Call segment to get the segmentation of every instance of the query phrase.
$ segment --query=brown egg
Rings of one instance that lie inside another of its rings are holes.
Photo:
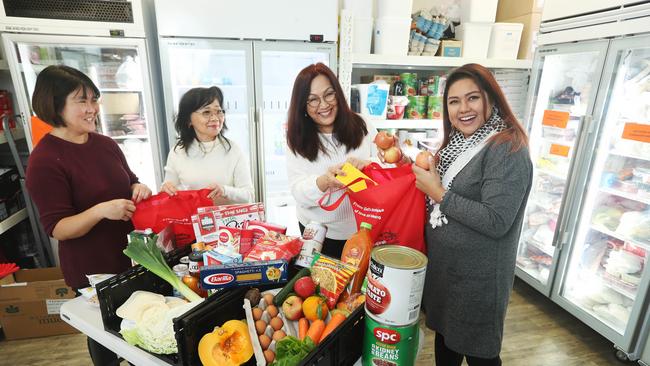
[[[278,308],[274,305],[270,305],[265,309],[272,318],[277,316],[278,314]]]
[[[271,319],[269,323],[274,330],[276,330],[276,331],[281,329],[284,323],[283,323],[282,319],[278,317],[275,317]]]
[[[269,350],[265,350],[263,353],[267,364],[273,362],[275,358],[275,354],[273,351]]]
[[[267,350],[271,342],[272,341],[270,337],[265,334],[263,334],[259,336],[260,346],[261,346],[263,350]]]
[[[255,322],[255,327],[258,334],[259,335],[263,334],[265,332],[267,325],[267,323],[263,320],[260,319]]]
[[[263,295],[263,299],[264,299],[267,306],[271,305],[273,302],[274,296],[272,294],[268,293]]]
[[[281,330],[276,330],[273,334],[272,339],[276,341],[276,342],[281,340],[282,339],[286,337],[286,333],[283,330],[279,329]]]
[[[256,321],[261,319],[263,313],[262,309],[258,308],[259,307],[256,307],[252,308],[252,315],[254,320]]]

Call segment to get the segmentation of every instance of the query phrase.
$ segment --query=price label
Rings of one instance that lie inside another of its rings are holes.
[[[625,124],[622,136],[623,139],[632,140],[638,141],[646,143],[650,143],[650,125],[629,122]]]
[[[549,110],[545,110],[543,116],[542,124],[545,126],[555,127],[565,129],[567,126],[570,116],[569,112]]]
[[[568,157],[569,155],[570,147],[565,145],[556,144],[552,144],[549,152],[550,154],[564,157]]]

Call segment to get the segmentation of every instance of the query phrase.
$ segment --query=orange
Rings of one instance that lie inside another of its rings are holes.
[[[309,297],[305,299],[302,305],[303,314],[308,320],[313,321],[319,319],[323,320],[327,317],[328,309],[325,298],[321,296],[314,296]]]

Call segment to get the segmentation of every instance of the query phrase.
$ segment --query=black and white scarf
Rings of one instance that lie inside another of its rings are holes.
[[[462,132],[452,126],[448,145],[438,153],[439,159],[437,170],[442,180],[443,187],[449,191],[455,177],[464,167],[485,145],[490,137],[497,133],[502,131],[508,127],[501,117],[497,108],[493,105],[491,117],[470,136],[465,138]],[[427,207],[430,212],[430,218],[429,222],[433,228],[447,224],[448,220],[440,210],[440,205],[428,197]]]

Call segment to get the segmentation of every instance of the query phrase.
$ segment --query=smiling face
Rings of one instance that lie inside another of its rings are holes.
[[[192,113],[190,117],[190,123],[194,130],[199,141],[204,142],[213,141],[218,136],[222,129],[225,118],[225,113],[222,109],[218,100],[215,99],[213,102],[200,108]]]
[[[83,135],[96,130],[96,121],[99,110],[99,106],[98,99],[95,95],[92,90],[79,88],[68,95],[63,108],[60,114],[61,120],[64,122],[66,130],[76,135]]]
[[[464,78],[456,81],[449,87],[446,106],[451,124],[462,133],[466,138],[470,136],[485,123],[487,119],[491,114],[491,107],[486,95],[482,93],[477,84],[472,79]]]
[[[317,76],[312,80],[310,88],[310,93],[307,99],[307,113],[317,126],[320,133],[332,133],[334,126],[334,122],[336,118],[338,110],[336,93],[329,80],[326,76],[321,74]]]

